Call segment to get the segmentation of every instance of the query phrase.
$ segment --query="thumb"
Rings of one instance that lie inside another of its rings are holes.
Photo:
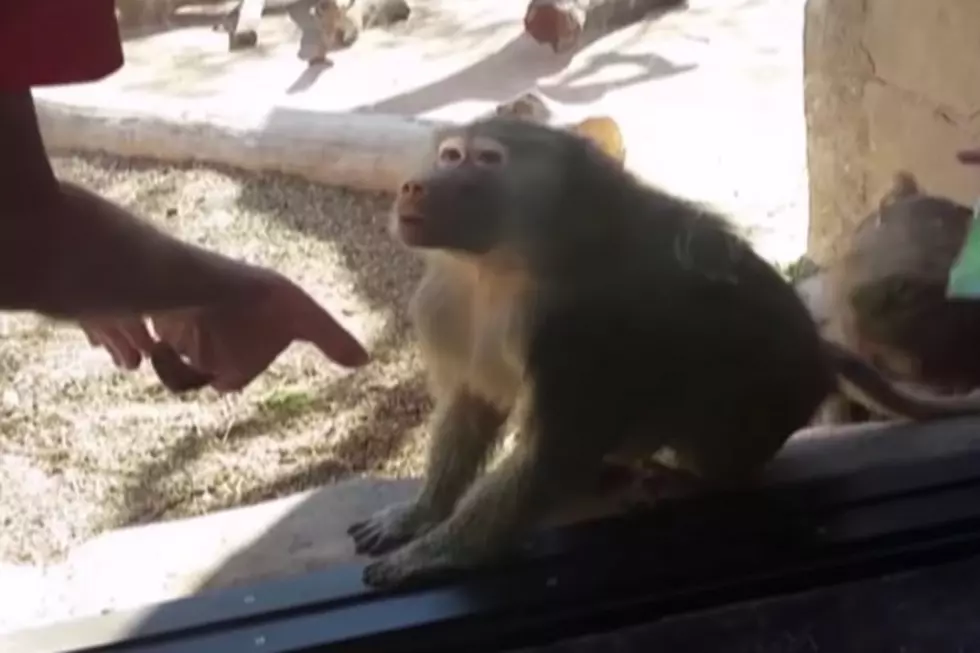
[[[325,355],[339,365],[350,368],[363,366],[369,362],[370,356],[358,340],[351,334],[328,312],[307,294],[301,291],[297,325],[298,330],[297,339],[312,343]]]
[[[969,149],[965,150],[962,150],[957,153],[958,160],[963,164],[972,165],[980,164],[980,149]]]

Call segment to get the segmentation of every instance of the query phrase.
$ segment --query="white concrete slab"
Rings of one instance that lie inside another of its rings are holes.
[[[346,529],[352,523],[393,502],[411,497],[418,481],[376,481],[356,479],[276,500],[188,519],[126,528],[100,535],[75,549],[63,563],[44,569],[11,565],[0,565],[0,632],[40,625],[69,618],[104,613],[174,599],[208,589],[234,586],[244,582],[289,575],[355,558]]]

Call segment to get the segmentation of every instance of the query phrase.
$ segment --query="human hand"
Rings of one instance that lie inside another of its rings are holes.
[[[152,337],[143,318],[98,318],[81,320],[81,325],[92,344],[106,348],[117,366],[126,369],[136,369],[145,357],[149,357],[157,374],[168,390],[181,392],[209,385],[220,391],[228,392],[243,389],[270,365],[286,347],[296,340],[312,343],[334,362],[347,367],[355,367],[368,363],[368,354],[359,343],[304,291],[286,278],[271,271],[261,270],[254,278],[250,292],[233,302],[219,302],[210,306],[147,315],[157,338]]]

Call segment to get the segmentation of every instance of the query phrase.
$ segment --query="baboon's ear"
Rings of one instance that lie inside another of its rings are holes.
[[[908,171],[904,170],[899,170],[894,174],[889,187],[879,200],[878,209],[882,211],[891,205],[903,199],[920,194],[921,192],[918,182],[914,175]]]
[[[603,151],[621,164],[625,162],[626,152],[622,134],[618,125],[614,119],[605,116],[589,117],[569,128],[573,132],[590,139]]]

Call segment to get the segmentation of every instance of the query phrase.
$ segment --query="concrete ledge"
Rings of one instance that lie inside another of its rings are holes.
[[[103,534],[76,548],[62,565],[46,570],[0,568],[4,590],[0,595],[0,632],[67,618],[131,608],[264,579],[283,577],[356,559],[346,528],[352,523],[389,504],[412,497],[419,485],[418,479],[397,480],[356,479],[252,506],[233,509],[194,518],[127,528]],[[980,431],[976,417],[928,423],[867,424],[838,428],[811,428],[795,435],[773,463],[767,477],[778,484],[832,477],[870,468],[943,457],[980,450]],[[614,496],[583,501],[549,521],[558,524],[614,514],[621,505]]]
[[[286,576],[356,558],[346,528],[352,523],[392,503],[412,497],[418,486],[418,481],[354,479],[279,499],[191,518],[119,529],[99,535],[73,550],[62,564],[43,570],[30,567],[0,566],[0,633],[71,618],[115,611],[192,595],[203,590],[228,587],[265,578]]]
[[[201,162],[223,164],[257,172],[272,171],[293,174],[318,182],[365,190],[392,191],[426,146],[437,123],[384,114],[334,113],[291,107],[277,107],[264,111],[234,111],[226,105],[204,102],[179,102],[136,95],[105,96],[70,101],[46,97],[43,90],[36,92],[36,103],[43,136],[48,149],[96,150],[127,157],[141,156],[169,162]]]

